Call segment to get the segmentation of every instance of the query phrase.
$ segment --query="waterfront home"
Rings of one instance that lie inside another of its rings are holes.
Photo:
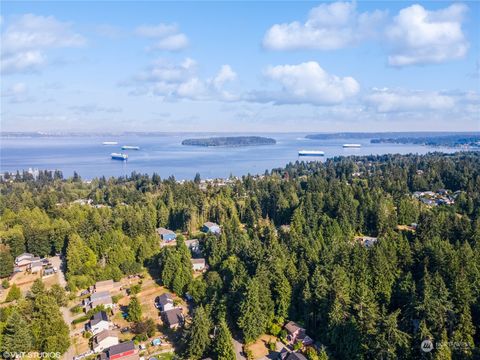
[[[104,330],[99,333],[93,337],[92,342],[92,350],[96,353],[98,353],[110,348],[111,347],[120,343],[117,336],[112,331],[106,330]]]
[[[176,239],[176,233],[171,230],[161,227],[156,230],[159,235],[163,241],[168,242],[170,242]]]
[[[201,228],[202,232],[207,233],[220,234],[221,230],[219,225],[213,222],[205,222]]]

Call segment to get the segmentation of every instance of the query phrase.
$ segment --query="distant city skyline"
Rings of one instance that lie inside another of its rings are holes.
[[[3,1],[1,5],[1,131],[86,132],[158,131],[223,132],[467,131],[480,131],[480,4],[476,2],[405,2],[179,2],[93,2]]]

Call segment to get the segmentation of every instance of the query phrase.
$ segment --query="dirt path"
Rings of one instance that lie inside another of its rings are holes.
[[[234,350],[235,350],[237,360],[246,360],[246,357],[244,356],[243,349],[243,344],[237,340],[235,339],[233,339]]]

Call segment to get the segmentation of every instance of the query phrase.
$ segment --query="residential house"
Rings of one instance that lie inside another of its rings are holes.
[[[55,270],[53,267],[47,267],[49,268],[45,268],[43,272],[43,276],[44,278],[49,277],[54,275],[56,271]]]
[[[360,237],[356,237],[355,240],[365,247],[368,248],[372,247],[378,240],[379,239],[375,237],[365,236],[358,236]]]
[[[182,325],[184,320],[183,314],[181,308],[173,308],[173,309],[162,312],[163,321],[169,328],[174,329]]]
[[[198,255],[196,254],[200,254],[200,247],[199,240],[197,239],[188,239],[190,240],[185,240],[185,244],[193,254]]]
[[[108,349],[101,357],[102,360],[114,360],[118,359],[125,360],[138,360],[139,358],[137,350],[135,349],[135,345],[133,341],[124,342],[113,346]]]
[[[291,352],[286,356],[285,360],[307,360],[307,358],[302,354],[298,352]]]
[[[89,298],[84,300],[83,302],[85,309],[86,312],[98,306],[102,305],[107,308],[113,308],[114,306],[112,299],[109,292],[107,291],[101,291],[103,292],[98,292],[91,294]]]
[[[303,345],[307,346],[313,344],[313,340],[306,334],[306,330],[296,323],[292,321],[290,321],[285,325],[285,329],[287,332],[287,339],[289,343],[293,345],[294,344],[298,342],[302,342]]]
[[[219,225],[213,222],[207,222],[203,224],[202,229],[201,227],[202,232],[207,233],[220,234],[221,230]]]
[[[28,267],[27,268],[32,274],[35,273],[40,273],[43,269],[44,264],[38,257],[37,260],[32,261]]]
[[[22,253],[22,254],[16,257],[15,260],[15,266],[23,270],[25,270],[31,265],[32,261],[38,260],[40,259],[36,257],[32,254],[28,253]]]
[[[109,292],[114,290],[116,286],[115,282],[111,279],[108,279],[110,280],[99,281],[89,290],[92,292],[105,292],[105,291]]]
[[[93,337],[92,342],[92,350],[96,353],[98,353],[110,348],[111,347],[115,345],[119,344],[119,342],[118,338],[115,333],[109,330],[104,330],[99,333]]]
[[[170,242],[176,239],[176,233],[171,230],[164,228],[161,227],[156,230],[157,232],[160,236],[162,240],[166,242]]]
[[[197,259],[191,259],[192,267],[194,271],[201,271],[205,270],[206,266],[206,263],[204,258],[199,258]]]
[[[172,296],[170,293],[165,293],[157,297],[156,302],[161,312],[170,310],[174,308],[174,304]]]
[[[101,311],[94,314],[86,325],[86,330],[92,332],[94,336],[95,335],[105,330],[109,330],[111,326],[111,322],[109,320],[108,316],[105,311]]]

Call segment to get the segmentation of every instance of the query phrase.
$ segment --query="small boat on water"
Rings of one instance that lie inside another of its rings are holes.
[[[105,141],[101,144],[106,145],[116,145],[119,143],[115,141]]]
[[[343,148],[360,148],[361,146],[361,144],[343,144]]]
[[[135,146],[125,145],[120,148],[123,150],[139,150],[140,148],[139,146]]]
[[[311,150],[301,150],[298,152],[298,156],[323,156],[325,155],[323,151]]]
[[[114,160],[119,160],[126,161],[128,159],[128,155],[127,154],[119,153],[111,153],[111,158]]]

